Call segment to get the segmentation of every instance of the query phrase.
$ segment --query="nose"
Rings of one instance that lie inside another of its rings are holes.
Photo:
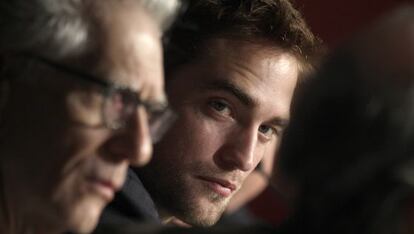
[[[108,143],[108,148],[111,155],[119,160],[129,160],[130,164],[134,166],[143,166],[148,163],[151,158],[152,152],[152,143],[150,135],[148,120],[146,110],[142,107],[138,107],[136,115],[128,121],[128,124],[123,129],[116,133]]]
[[[244,129],[240,131],[236,131],[228,136],[228,138],[221,148],[216,156],[216,162],[218,166],[225,170],[234,170],[236,169],[244,171],[249,171],[253,169],[255,165],[256,158],[257,152],[257,147],[258,141],[256,128],[251,128],[247,129]]]

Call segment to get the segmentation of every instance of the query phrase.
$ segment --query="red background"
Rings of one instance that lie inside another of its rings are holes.
[[[409,3],[413,4],[414,0],[296,0],[295,2],[296,6],[300,9],[312,30],[324,40],[328,46],[332,47],[336,46],[358,31],[362,29],[380,17],[396,7],[405,3]]]

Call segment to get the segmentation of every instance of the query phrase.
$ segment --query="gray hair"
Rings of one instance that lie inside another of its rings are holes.
[[[90,4],[91,0],[2,0],[0,4],[0,54],[19,52],[38,52],[49,51],[53,52],[53,56],[59,57],[76,55],[84,51],[87,47],[90,34],[91,17],[86,10]],[[128,0],[138,2],[153,18],[163,30],[167,28],[173,19],[179,6],[179,0]],[[124,2],[127,0],[111,0],[114,1]],[[104,0],[103,4],[110,0]]]
[[[179,0],[142,0],[143,4],[143,5],[153,16],[160,24],[163,30],[167,29],[172,23],[177,13],[177,11],[180,7],[181,5]]]

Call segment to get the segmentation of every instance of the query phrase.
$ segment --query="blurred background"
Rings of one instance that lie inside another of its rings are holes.
[[[316,35],[319,35],[328,46],[329,48],[333,48],[337,46],[352,35],[365,27],[382,15],[393,9],[397,6],[406,3],[412,3],[414,0],[341,0],[334,0],[330,1],[324,0],[293,0],[304,15],[308,23]]]

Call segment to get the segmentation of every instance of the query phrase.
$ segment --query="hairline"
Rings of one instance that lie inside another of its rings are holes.
[[[298,79],[298,83],[302,82],[304,75],[308,73],[304,67],[312,64],[307,62],[306,63],[304,56],[301,55],[293,50],[293,48],[285,48],[278,42],[273,40],[268,37],[259,35],[244,36],[239,33],[231,31],[226,32],[219,32],[209,35],[201,40],[195,45],[190,46],[197,46],[193,48],[193,53],[188,54],[186,58],[185,62],[170,66],[171,69],[167,70],[167,76],[173,76],[176,72],[184,67],[193,65],[199,62],[204,59],[208,59],[208,50],[210,45],[216,40],[225,39],[223,40],[234,41],[238,43],[246,43],[261,49],[268,49],[269,56],[278,56],[276,55],[272,55],[273,53],[278,52],[282,54],[287,54],[293,57],[297,63]],[[169,79],[165,79],[167,84]]]

